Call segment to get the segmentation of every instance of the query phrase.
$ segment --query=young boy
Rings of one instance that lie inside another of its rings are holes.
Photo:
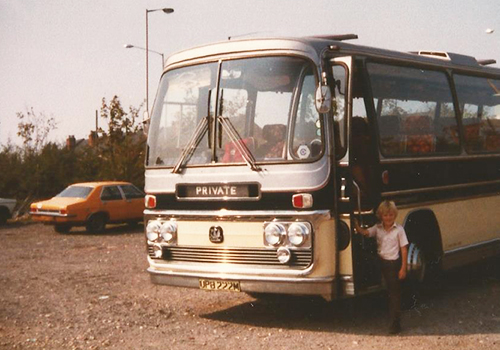
[[[377,210],[377,216],[381,222],[367,229],[361,228],[356,220],[354,223],[356,231],[366,236],[372,237],[376,237],[381,265],[381,271],[387,286],[389,298],[389,302],[390,320],[391,320],[389,333],[394,334],[401,332],[400,315],[401,317],[401,287],[400,280],[406,279],[407,264],[408,242],[404,228],[400,225],[395,223],[398,212],[395,203],[391,201],[384,201],[379,206]]]

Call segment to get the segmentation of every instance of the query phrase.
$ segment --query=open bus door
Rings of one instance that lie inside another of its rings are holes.
[[[361,62],[354,62],[352,57],[343,57],[332,60],[334,77],[335,75],[335,65],[348,66],[347,89],[347,104],[349,121],[347,130],[348,154],[347,160],[348,164],[344,173],[346,181],[346,187],[350,189],[349,204],[351,220],[356,219],[361,225],[368,226],[375,224],[376,220],[375,213],[376,207],[380,200],[380,193],[377,173],[379,168],[378,155],[374,133],[376,129],[371,124],[375,119],[368,117],[374,113],[371,101],[366,77]],[[351,241],[354,284],[355,294],[363,293],[381,286],[381,276],[378,259],[376,242],[374,238],[368,238],[353,232]]]

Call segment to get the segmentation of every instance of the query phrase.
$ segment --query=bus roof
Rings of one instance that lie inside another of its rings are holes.
[[[193,60],[205,59],[209,60],[215,56],[232,54],[239,55],[248,52],[285,52],[303,54],[318,62],[323,52],[327,52],[332,57],[355,55],[413,62],[419,62],[423,64],[468,70],[491,74],[500,74],[500,69],[495,67],[488,67],[479,63],[489,64],[497,62],[493,60],[478,61],[475,57],[453,53],[437,51],[428,51],[422,50],[410,52],[402,52],[353,44],[344,41],[358,38],[354,33],[344,35],[332,35],[301,37],[268,37],[235,39],[204,45],[176,53],[169,57],[166,63],[166,67]]]

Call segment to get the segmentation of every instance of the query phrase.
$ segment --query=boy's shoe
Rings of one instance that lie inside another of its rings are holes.
[[[399,334],[401,331],[401,325],[399,321],[394,321],[391,325],[389,329],[389,334]]]

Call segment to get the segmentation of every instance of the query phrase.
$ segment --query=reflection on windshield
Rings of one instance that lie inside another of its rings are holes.
[[[153,112],[148,143],[149,149],[148,166],[176,167],[174,173],[187,166],[217,163],[247,163],[255,170],[255,162],[296,161],[316,158],[322,152],[322,127],[314,105],[316,79],[312,65],[303,59],[288,57],[261,57],[257,58],[222,61],[220,68],[220,77],[218,62],[176,69],[166,73],[162,79]],[[201,122],[205,117],[203,130],[198,130]],[[219,78],[219,92],[215,89]]]

